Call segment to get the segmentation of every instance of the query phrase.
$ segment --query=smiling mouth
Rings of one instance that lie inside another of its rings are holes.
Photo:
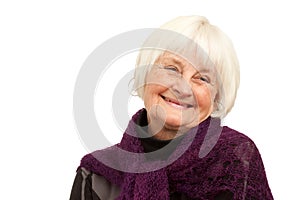
[[[166,97],[162,95],[160,95],[163,100],[169,105],[173,106],[173,107],[181,109],[185,109],[195,107],[192,105],[187,103],[183,103],[173,99]]]

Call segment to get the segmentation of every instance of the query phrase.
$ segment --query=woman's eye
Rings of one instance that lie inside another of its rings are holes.
[[[209,77],[204,76],[200,76],[199,78],[202,82],[203,81],[207,83],[210,83],[210,81]]]
[[[204,77],[200,77],[200,80],[207,82],[208,82],[208,79]]]
[[[173,72],[178,72],[178,69],[176,67],[172,66],[166,66],[164,67],[166,70],[175,71]]]

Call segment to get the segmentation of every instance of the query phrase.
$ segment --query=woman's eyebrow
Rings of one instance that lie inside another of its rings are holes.
[[[211,67],[204,65],[196,65],[198,66],[191,65],[200,73],[214,73],[215,71],[216,70],[212,67]]]
[[[205,74],[210,73],[213,71],[211,69],[206,67],[204,69],[202,66],[197,69],[196,70],[200,73],[207,73]]]
[[[173,57],[169,55],[167,56],[165,56],[161,58],[161,63],[167,62],[171,62],[177,65],[183,65],[183,62],[179,59],[175,57]]]

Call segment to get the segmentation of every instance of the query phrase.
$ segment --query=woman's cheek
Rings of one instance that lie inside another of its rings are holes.
[[[211,92],[205,87],[206,88],[197,89],[195,93],[194,93],[196,100],[197,103],[200,110],[203,110],[210,109],[213,103],[211,96]]]

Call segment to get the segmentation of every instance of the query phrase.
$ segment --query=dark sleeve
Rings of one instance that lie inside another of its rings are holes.
[[[77,172],[72,188],[70,198],[70,200],[101,200],[92,188],[92,177],[91,179],[92,173],[87,173],[81,169],[78,169]]]
[[[251,160],[249,164],[249,174],[247,184],[247,190],[246,199],[254,199],[261,200],[259,199],[269,200],[273,200],[273,198],[268,182],[265,170],[261,156],[256,146],[254,146],[253,153]]]
[[[77,173],[75,177],[75,179],[73,183],[72,189],[71,191],[70,200],[81,200],[81,195],[82,187],[83,177],[81,173],[82,173],[81,170],[82,169],[78,169]]]
[[[222,191],[217,194],[214,198],[214,200],[232,200],[233,198],[233,193],[231,191],[227,190],[223,191]]]
[[[224,139],[222,145],[216,147],[215,154],[211,154],[213,165],[208,165],[213,168],[207,170],[208,174],[207,177],[209,177],[207,183],[204,185],[209,185],[210,189],[207,194],[210,198],[207,199],[222,200],[237,200],[241,199],[250,200],[273,200],[272,194],[268,184],[267,178],[262,159],[260,155],[259,151],[253,141],[247,137],[239,134],[231,134],[229,133],[227,138]]]

